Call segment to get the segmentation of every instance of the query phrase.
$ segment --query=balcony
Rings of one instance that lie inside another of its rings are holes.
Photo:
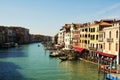
[[[73,40],[74,44],[75,43],[79,42],[77,40]]]
[[[103,52],[103,49],[99,49],[98,47],[97,51],[102,52]]]
[[[98,40],[99,42],[103,42],[103,38],[99,38]]]
[[[113,38],[107,38],[107,42],[113,42]]]
[[[90,50],[94,50],[97,51],[97,48],[93,47],[89,47]]]

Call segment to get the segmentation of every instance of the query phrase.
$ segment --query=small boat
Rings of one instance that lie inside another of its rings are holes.
[[[14,43],[16,44],[13,46],[18,47],[18,43]]]
[[[65,61],[69,58],[65,57],[60,57],[58,58],[62,61]]]
[[[1,46],[4,48],[10,48],[11,46],[11,44],[9,43],[5,43]]]
[[[51,52],[49,56],[52,57],[58,57],[59,55],[59,53],[55,52]]]
[[[39,47],[40,47],[39,43],[38,46]]]

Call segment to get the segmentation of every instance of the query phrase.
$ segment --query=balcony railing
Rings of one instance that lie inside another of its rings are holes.
[[[74,44],[75,43],[79,42],[77,40],[73,40]]]
[[[99,42],[103,42],[103,38],[99,38],[98,40]]]
[[[93,47],[89,47],[90,50],[94,50],[97,51],[97,48]]]
[[[103,49],[99,49],[98,47],[97,51],[103,52]]]
[[[113,38],[107,38],[107,42],[113,42]]]

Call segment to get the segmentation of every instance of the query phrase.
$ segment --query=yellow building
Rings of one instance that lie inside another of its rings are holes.
[[[82,48],[89,49],[90,37],[90,28],[89,27],[90,23],[85,23],[85,25],[84,23],[80,29],[80,47]]]
[[[94,21],[94,23],[93,23],[89,26],[90,30],[90,37],[89,50],[89,55],[91,60],[96,60],[97,59],[97,55],[96,52],[98,51],[103,52],[103,29],[106,27],[112,26],[112,24],[113,20],[102,20],[100,21]]]
[[[91,24],[90,27],[90,39],[89,50],[93,50],[96,51],[98,47],[98,37],[99,31],[98,33],[99,29],[99,22],[97,21],[93,21],[95,22]]]

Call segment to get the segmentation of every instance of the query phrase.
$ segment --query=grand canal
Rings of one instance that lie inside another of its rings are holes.
[[[41,47],[38,47],[38,43],[34,43],[36,44],[32,44],[24,45],[20,47],[12,48],[8,49],[4,49],[0,50],[0,80],[105,80],[102,74],[98,74],[97,67],[98,66],[84,61],[68,61],[62,62],[57,58],[50,58],[49,55],[49,51],[45,51],[42,45],[39,42],[40,46]]]

